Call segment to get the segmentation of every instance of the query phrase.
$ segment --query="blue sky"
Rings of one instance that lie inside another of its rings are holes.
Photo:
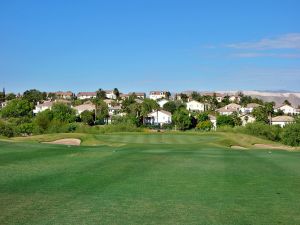
[[[81,91],[92,91],[99,88],[108,89],[116,87],[125,92],[131,91],[168,90],[172,91],[195,90],[285,90],[300,91],[300,1],[293,0],[262,1],[264,0],[234,1],[169,0],[103,1],[62,1],[58,0],[44,1],[0,1],[0,86],[5,86],[8,91],[20,92],[32,88],[48,91],[64,90]]]

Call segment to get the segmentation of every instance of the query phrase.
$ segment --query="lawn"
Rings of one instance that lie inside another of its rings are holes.
[[[300,224],[300,152],[264,149],[236,150],[228,148],[232,143],[246,146],[265,141],[243,135],[228,135],[211,133],[199,135],[191,133],[175,134],[118,134],[94,135],[67,134],[62,137],[77,137],[82,139],[82,146],[69,146],[42,144],[36,142],[58,138],[59,134],[0,141],[0,224],[131,224],[242,224]]]

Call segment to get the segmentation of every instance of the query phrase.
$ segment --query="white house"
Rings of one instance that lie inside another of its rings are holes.
[[[164,105],[169,102],[169,101],[165,99],[162,99],[158,101],[159,106],[160,106],[162,109]]]
[[[230,95],[229,97],[229,101],[234,102],[235,101],[239,102],[240,100],[240,96],[239,96],[235,94],[236,95]]]
[[[187,102],[186,105],[187,110],[195,112],[202,112],[206,110],[205,104],[194,100]]]
[[[261,106],[260,104],[254,103],[250,103],[248,104],[247,105],[247,106],[241,108],[241,112],[247,114],[248,114],[252,113],[253,109],[254,109]]]
[[[241,106],[237,104],[233,103],[232,103],[230,104],[229,104],[221,108],[216,110],[218,112],[222,115],[230,115],[234,113],[235,112],[239,113],[240,109],[241,111]]]
[[[82,100],[87,99],[96,98],[97,94],[96,92],[80,92],[77,94],[77,98]]]
[[[242,122],[242,126],[245,126],[246,124],[255,122],[256,118],[251,115],[242,115],[240,118]]]
[[[40,104],[39,101],[35,107],[35,109],[33,111],[34,114],[36,114],[40,112],[42,112],[48,109],[51,109],[53,105],[54,102],[50,101],[45,101],[45,102]]]
[[[273,111],[277,112],[278,110],[282,110],[284,114],[288,114],[292,115],[295,114],[299,114],[299,110],[298,110],[294,107],[286,104],[281,106],[279,107],[278,107]]]
[[[117,97],[114,93],[114,91],[112,90],[105,90],[106,96],[106,98],[111,99],[116,99]]]
[[[154,111],[151,113],[149,113],[146,119],[146,123],[151,124],[160,125],[160,126],[164,124],[170,124],[172,121],[172,116],[170,112],[163,110],[157,110],[159,111]]]
[[[95,105],[93,104],[87,103],[89,104],[84,104],[73,107],[76,111],[77,115],[80,115],[82,112],[88,110],[86,111],[91,111],[95,110]]]
[[[121,110],[121,106],[112,106],[108,108],[109,116],[115,115],[119,114],[119,113]]]
[[[149,98],[153,100],[157,100],[162,98],[166,98],[167,97],[166,94],[168,92],[164,91],[151,91],[149,97]]]
[[[279,125],[280,127],[284,127],[286,125],[290,123],[293,123],[294,122],[294,118],[289,116],[278,116],[271,119],[271,124],[274,125]]]

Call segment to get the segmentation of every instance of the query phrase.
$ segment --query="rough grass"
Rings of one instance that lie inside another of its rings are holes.
[[[16,138],[10,141],[0,141],[0,224],[152,224],[296,224],[300,224],[300,163],[300,152],[260,150],[232,150],[226,146],[241,144],[250,145],[261,139],[218,133],[195,134],[185,133],[172,134],[122,134],[100,135],[64,134],[24,138]],[[98,146],[72,146],[41,144],[36,142],[67,138],[81,138],[85,144],[101,144]],[[29,138],[32,142],[23,142]]]

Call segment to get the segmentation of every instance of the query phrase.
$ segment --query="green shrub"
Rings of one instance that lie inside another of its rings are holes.
[[[24,136],[25,135],[31,135],[33,133],[34,129],[34,124],[32,123],[22,123],[24,124],[20,124],[18,127],[17,125],[16,132],[19,136],[20,135]]]
[[[10,126],[12,125],[8,123],[3,121],[0,121],[0,134],[1,136],[12,137],[14,136],[14,130],[12,126]]]
[[[278,126],[272,126],[265,124],[261,122],[256,122],[252,123],[248,123],[245,127],[244,131],[248,134],[265,138],[269,140],[276,141],[280,141],[281,138],[280,138],[282,130],[283,129]]]
[[[198,130],[206,131],[210,131],[212,129],[213,125],[211,121],[209,120],[204,120],[206,121],[199,122],[196,127]]]
[[[234,119],[230,116],[225,115],[221,115],[217,117],[217,127],[228,126],[234,127],[235,123]]]
[[[300,146],[300,123],[295,123],[293,124],[289,124],[284,127],[282,134],[282,142],[287,145],[294,146]]]

